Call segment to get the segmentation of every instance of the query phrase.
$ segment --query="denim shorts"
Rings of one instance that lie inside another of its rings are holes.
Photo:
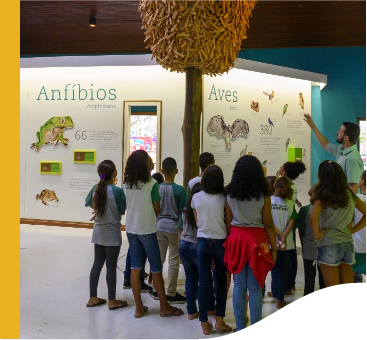
[[[160,252],[156,233],[142,235],[130,233],[127,233],[127,238],[128,238],[131,260],[131,269],[143,269],[145,262],[145,256],[147,257],[150,265],[151,273],[162,273],[162,265]]]
[[[344,263],[352,266],[355,262],[355,254],[354,245],[353,241],[346,242],[340,243],[324,246],[318,247],[317,262],[331,266],[337,266],[341,264],[339,263]]]

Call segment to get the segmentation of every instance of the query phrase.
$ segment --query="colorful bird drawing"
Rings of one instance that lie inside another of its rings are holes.
[[[264,91],[262,92],[266,95],[267,95],[271,103],[272,103],[272,99],[274,98],[274,92],[273,90],[270,94]]]
[[[290,138],[288,138],[285,144],[285,149],[286,147],[285,151],[287,151],[290,141]]]
[[[267,161],[268,160],[265,160],[265,161],[260,164],[264,167],[265,165],[266,167]]]
[[[274,126],[274,125],[270,118],[268,118],[268,123],[273,126]]]
[[[286,113],[287,112],[288,104],[284,104],[286,105],[283,107],[283,112],[282,119],[283,117]]]

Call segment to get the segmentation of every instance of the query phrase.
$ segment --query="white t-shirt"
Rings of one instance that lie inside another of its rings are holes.
[[[191,206],[196,211],[197,215],[197,225],[198,229],[197,233],[197,237],[200,237],[214,239],[223,239],[227,238],[227,233],[226,226],[224,220],[225,198],[222,194],[208,194],[203,191],[195,194],[192,199]]]
[[[360,253],[366,253],[366,227],[361,230],[357,232],[352,235],[354,240],[355,252]],[[353,223],[354,221],[354,225],[358,223],[362,217],[363,215],[358,211],[360,210],[355,209],[354,218]],[[366,195],[364,194],[357,194],[358,197],[364,202],[366,202]]]
[[[126,232],[141,235],[149,234],[157,232],[157,226],[156,217],[152,201],[159,202],[160,200],[157,183],[153,178],[149,182],[145,183],[139,182],[137,187],[130,188],[130,184],[123,184],[123,190],[126,197]]]
[[[201,178],[203,177],[199,176],[196,176],[198,177],[193,178],[188,182],[188,186],[190,190],[191,191],[194,185],[201,182]]]
[[[293,211],[294,205],[293,200],[285,200],[279,197],[275,196],[271,196],[271,210],[273,221],[276,227],[282,232],[285,230],[291,217]],[[295,246],[292,232],[290,232],[286,239],[287,246],[287,250],[295,249]],[[279,242],[279,238],[276,234],[276,241]]]

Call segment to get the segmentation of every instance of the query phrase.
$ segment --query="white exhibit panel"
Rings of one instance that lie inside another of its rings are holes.
[[[30,58],[21,60],[20,85],[20,210],[21,218],[78,222],[88,222],[91,217],[91,209],[85,207],[85,198],[92,186],[98,182],[97,167],[102,160],[109,159],[115,162],[118,172],[118,186],[122,185],[123,167],[130,150],[130,137],[123,125],[130,124],[129,115],[125,114],[131,105],[146,106],[157,106],[158,132],[157,159],[163,160],[167,157],[174,157],[179,165],[175,182],[182,185],[183,171],[183,144],[181,128],[184,114],[185,94],[185,74],[167,71],[150,60],[151,55],[136,56],[136,66],[132,66],[135,58],[122,56],[105,58],[91,57]],[[217,163],[224,171],[226,184],[230,181],[233,168],[241,153],[253,154],[266,164],[267,174],[274,175],[281,165],[288,160],[287,148],[302,148],[302,160],[306,163],[307,172],[296,180],[300,201],[305,205],[308,201],[307,192],[310,185],[310,147],[311,133],[303,119],[303,113],[311,113],[311,86],[313,82],[326,82],[326,78],[316,75],[259,63],[240,61],[229,73],[216,77],[204,77],[202,132],[202,150],[214,153]],[[221,133],[208,129],[208,122],[214,117],[214,124],[221,123],[226,126]],[[273,76],[259,71],[263,69],[274,70]],[[238,131],[242,131],[242,135],[232,138]]]
[[[22,125],[20,158],[21,162],[21,207],[24,206],[23,218],[80,222],[88,222],[91,217],[91,209],[84,206],[85,198],[93,185],[98,182],[97,167],[100,162],[106,159],[114,161],[118,170],[118,185],[121,186],[123,176],[122,169],[123,153],[123,103],[129,101],[158,101],[162,115],[162,126],[170,126],[166,133],[160,133],[162,148],[161,160],[171,155],[177,159],[181,175],[177,177],[177,183],[182,182],[182,147],[181,127],[184,108],[184,75],[165,71],[159,66],[91,67],[37,68],[21,69],[25,79],[21,81],[21,109]],[[40,162],[61,162],[61,174],[40,174]],[[96,162],[74,162],[74,151],[96,152]],[[37,137],[38,132],[42,140]]]
[[[216,162],[223,170],[226,184],[230,182],[235,164],[241,155],[252,154],[265,164],[267,175],[275,175],[278,170],[288,159],[288,148],[302,148],[302,160],[308,170],[295,181],[298,189],[298,198],[302,204],[308,204],[309,200],[307,193],[310,187],[311,151],[311,137],[310,130],[303,118],[304,113],[311,113],[311,81],[291,78],[238,69],[234,69],[220,77],[204,77],[203,115],[203,150],[214,154]]]

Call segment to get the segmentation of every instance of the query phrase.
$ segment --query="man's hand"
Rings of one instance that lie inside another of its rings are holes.
[[[311,116],[307,113],[305,114],[304,115],[304,119],[311,129],[312,129],[316,126],[315,125]]]

